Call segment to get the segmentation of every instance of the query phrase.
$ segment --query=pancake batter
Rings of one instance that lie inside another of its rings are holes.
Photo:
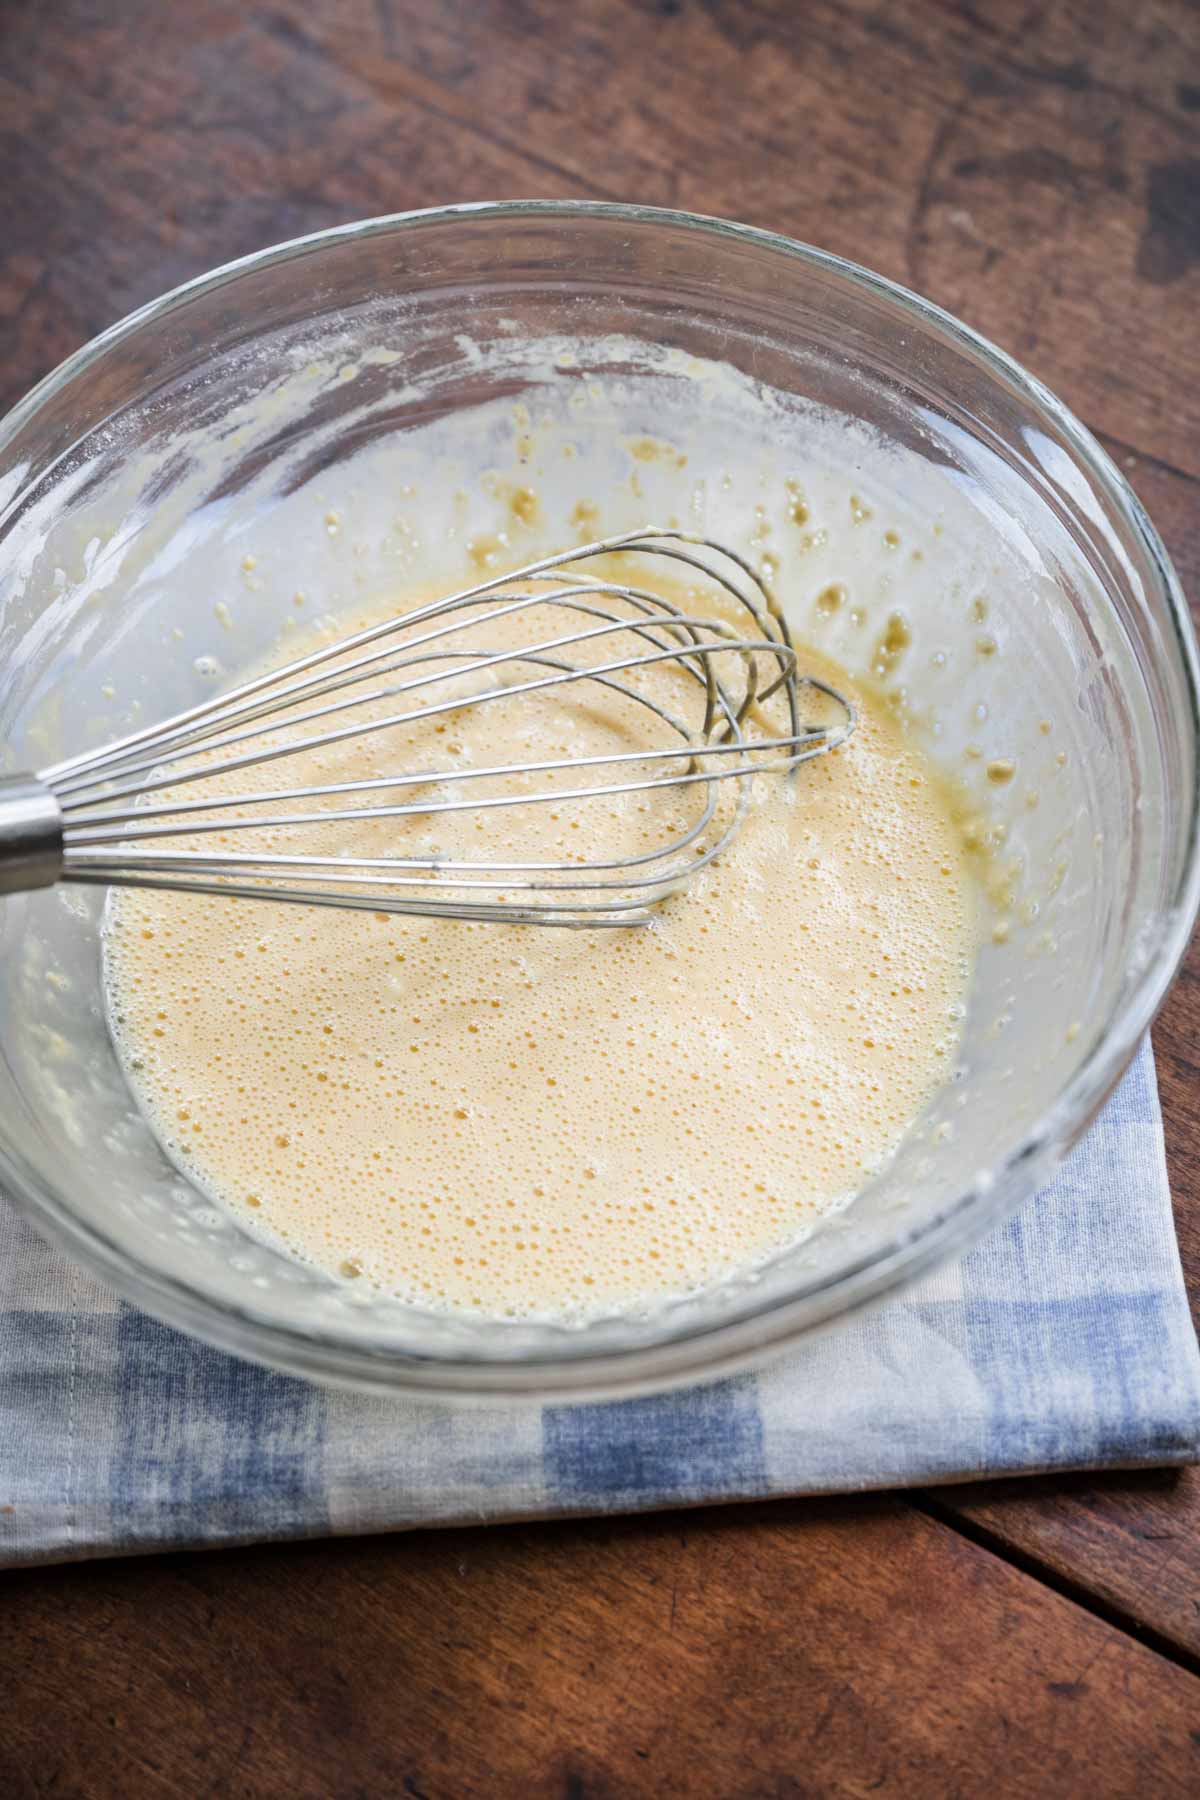
[[[573,932],[326,911],[130,891],[113,896],[107,946],[112,1018],[131,1078],[159,1136],[189,1175],[254,1230],[303,1260],[415,1303],[491,1315],[586,1318],[697,1289],[798,1239],[885,1160],[950,1067],[972,951],[971,880],[948,794],[884,697],[802,648],[801,664],[854,696],[861,723],[847,746],[804,766],[789,785],[766,777],[733,848],[640,932]],[[485,763],[545,747],[607,744],[623,725],[575,695],[540,714],[468,713],[397,745],[379,733],[323,752],[313,776],[290,763],[285,782],[364,776],[454,754]],[[633,847],[647,831],[644,797],[590,820],[577,809],[521,809],[520,841],[563,856],[584,842]],[[331,826],[324,848],[381,853],[383,825]],[[469,854],[479,823],[468,815],[443,849]],[[279,764],[239,775],[240,788],[280,786]],[[337,621],[335,637],[383,614],[381,606]],[[313,849],[278,829],[272,849]]]

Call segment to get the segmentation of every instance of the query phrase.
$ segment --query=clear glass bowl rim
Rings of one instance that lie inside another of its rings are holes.
[[[734,1318],[620,1353],[588,1354],[586,1331],[562,1331],[561,1354],[551,1358],[425,1359],[284,1327],[249,1310],[224,1306],[196,1288],[133,1264],[121,1249],[79,1218],[22,1158],[0,1145],[0,1176],[5,1190],[46,1236],[135,1306],[222,1349],[316,1381],[413,1398],[477,1401],[583,1399],[635,1394],[728,1374],[907,1286],[923,1272],[962,1251],[1042,1184],[1068,1152],[1116,1085],[1171,985],[1188,945],[1200,902],[1200,660],[1186,600],[1167,551],[1130,484],[1089,431],[1053,393],[994,343],[909,289],[846,259],[771,231],[681,210],[599,201],[514,200],[464,203],[379,216],[291,239],[222,265],[175,288],[114,323],[59,364],[0,420],[0,458],[46,403],[110,350],[190,301],[246,275],[341,243],[457,222],[606,219],[637,227],[678,229],[770,250],[845,281],[973,355],[1035,411],[1048,417],[1105,501],[1139,540],[1173,629],[1188,690],[1193,757],[1191,810],[1177,890],[1163,911],[1157,948],[1121,1007],[1105,1024],[1075,1075],[999,1168],[982,1174],[937,1214],[897,1234],[885,1248],[760,1310],[751,1302]]]

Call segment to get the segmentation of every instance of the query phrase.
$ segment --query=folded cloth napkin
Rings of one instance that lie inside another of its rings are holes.
[[[339,1394],[240,1361],[195,1342],[133,1309],[67,1262],[0,1200],[0,1565],[484,1520],[649,1509],[737,1499],[912,1485],[1033,1471],[1180,1463],[1200,1457],[1200,1363],[1173,1232],[1154,1065],[1147,1042],[1111,1103],[1051,1186],[968,1255],[879,1310],[815,1340],[762,1371],[679,1393],[589,1406],[523,1406],[466,1411]]]

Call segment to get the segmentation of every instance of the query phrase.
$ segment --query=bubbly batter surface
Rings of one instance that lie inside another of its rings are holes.
[[[789,785],[764,778],[734,847],[640,932],[564,932],[127,891],[113,898],[107,947],[113,1021],[134,1085],[161,1139],[191,1176],[253,1229],[303,1259],[418,1304],[505,1316],[589,1316],[697,1289],[798,1239],[884,1161],[950,1067],[972,951],[971,877],[946,791],[885,700],[812,653],[801,662],[855,697],[861,721],[849,745],[802,767]],[[532,715],[495,706],[390,743],[385,732],[322,752],[316,778],[336,781],[456,755],[481,763],[512,757],[514,731],[526,757],[565,741],[580,749],[611,743],[626,723],[578,696]],[[590,821],[579,810],[523,809],[520,842],[569,856],[581,829],[633,848],[653,823],[633,799]],[[326,849],[378,854],[389,839],[378,823],[329,826]],[[239,774],[239,790],[278,788],[281,764]],[[480,826],[467,816],[438,847],[461,855]],[[363,609],[327,635],[359,627],[371,613]],[[281,826],[271,847],[295,849]]]

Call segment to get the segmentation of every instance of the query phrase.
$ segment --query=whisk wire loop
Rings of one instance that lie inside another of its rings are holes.
[[[765,581],[742,555],[712,540],[675,529],[646,528],[563,551],[366,627],[148,726],[28,777],[0,780],[0,892],[57,880],[492,922],[623,929],[647,923],[657,902],[682,887],[726,848],[742,823],[756,775],[786,773],[845,742],[857,723],[852,702],[823,680],[801,672],[786,620]],[[597,807],[635,805],[658,837],[647,847],[530,855],[510,817],[519,808],[571,808],[592,822]],[[477,764],[469,757],[388,768],[396,740],[409,744],[485,708],[504,708],[504,749],[543,746],[543,753]],[[545,754],[546,722],[570,734],[572,705],[590,705],[595,695],[611,712],[613,748],[564,744]],[[688,609],[639,582],[613,578],[621,558],[679,565],[688,575]],[[462,818],[485,836],[493,819],[503,831],[484,855],[464,855],[429,838]],[[320,780],[332,753],[372,739],[384,769]],[[237,785],[244,772],[305,758],[295,785]],[[346,828],[393,834],[390,846],[330,850],[330,835]],[[630,742],[631,719],[641,721],[647,736]],[[804,720],[804,693],[823,717]],[[514,630],[529,632],[531,641],[505,642]],[[234,833],[247,848],[225,848]]]

